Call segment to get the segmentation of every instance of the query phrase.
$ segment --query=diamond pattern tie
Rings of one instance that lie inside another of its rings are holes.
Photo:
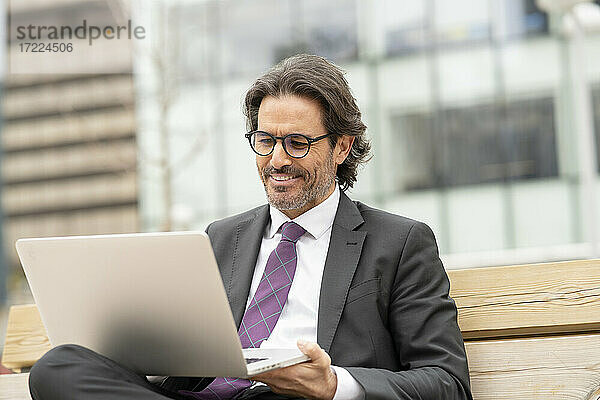
[[[284,307],[294,276],[297,264],[296,241],[306,232],[303,228],[294,222],[287,222],[282,225],[281,239],[275,250],[270,254],[264,271],[255,294],[250,303],[243,317],[238,333],[243,348],[258,348],[262,342],[268,338],[273,330]],[[219,400],[230,399],[240,392],[251,386],[251,381],[245,379],[229,377],[225,378],[217,378],[201,392],[185,391],[179,391],[180,394],[187,395],[197,399],[206,400]]]

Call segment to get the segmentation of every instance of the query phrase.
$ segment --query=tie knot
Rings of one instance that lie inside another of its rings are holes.
[[[289,241],[294,243],[307,231],[295,222],[288,221],[282,225],[282,236],[281,240]]]

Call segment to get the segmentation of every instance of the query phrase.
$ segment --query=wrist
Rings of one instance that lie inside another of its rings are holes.
[[[327,383],[325,386],[327,389],[325,393],[324,392],[323,400],[333,400],[334,397],[337,391],[337,374],[336,374],[334,369],[330,367],[329,372],[327,378]]]

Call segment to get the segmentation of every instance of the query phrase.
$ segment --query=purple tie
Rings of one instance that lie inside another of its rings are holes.
[[[284,307],[295,273],[297,262],[296,249],[295,245],[297,241],[305,232],[303,228],[294,222],[287,222],[282,225],[281,239],[277,247],[270,255],[257,289],[243,317],[238,333],[243,348],[258,348],[262,342],[268,338],[273,330]],[[201,392],[185,391],[179,391],[180,394],[187,395],[203,400],[215,400],[230,399],[240,392],[251,386],[251,381],[239,378],[217,378]]]

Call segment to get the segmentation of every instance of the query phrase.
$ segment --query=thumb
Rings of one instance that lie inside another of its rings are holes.
[[[312,360],[314,361],[318,359],[323,356],[323,351],[317,343],[309,342],[302,340],[298,340],[297,344],[299,349]]]

